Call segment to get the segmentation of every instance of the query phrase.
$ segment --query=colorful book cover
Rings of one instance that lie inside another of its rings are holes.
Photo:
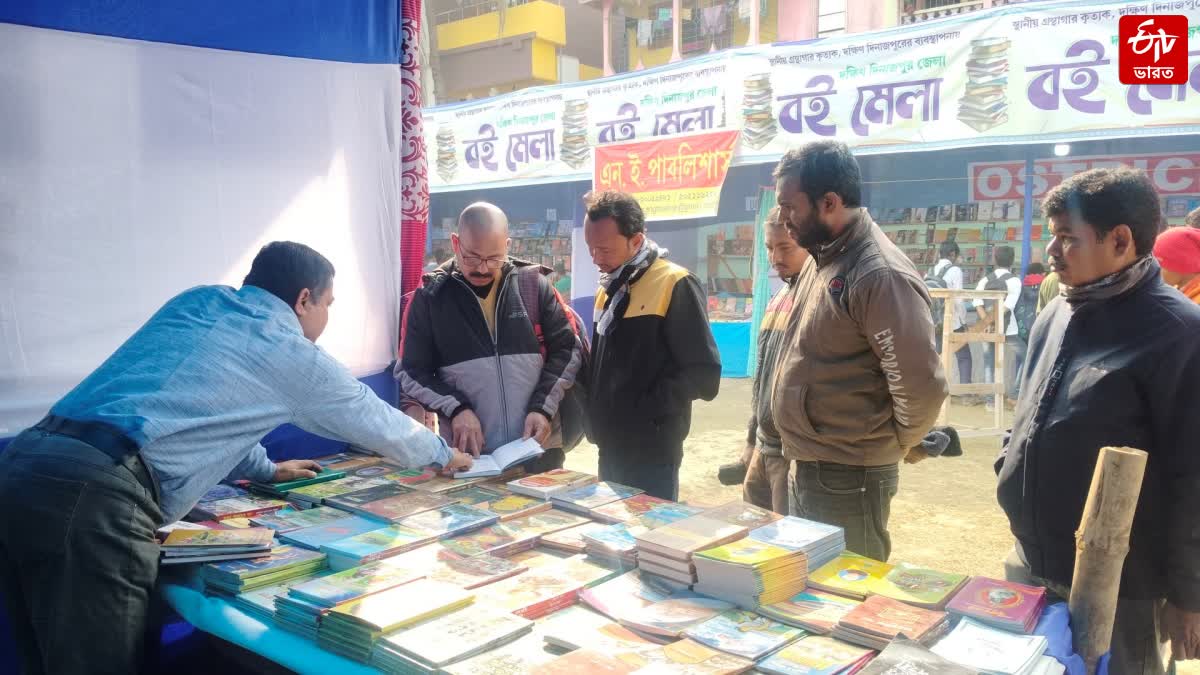
[[[584,541],[617,554],[630,553],[636,550],[637,546],[636,534],[650,531],[646,528],[638,526],[631,527],[625,524],[615,524],[584,533]]]
[[[585,534],[610,527],[600,522],[589,522],[557,532],[541,535],[540,543],[545,546],[578,553],[583,552],[586,548]]]
[[[354,509],[365,516],[372,517],[391,522],[395,522],[418,514],[452,505],[452,501],[440,495],[413,491],[406,491],[406,493],[380,499],[360,505]],[[333,505],[341,505],[337,502],[330,500]]]
[[[855,598],[863,598],[893,569],[892,565],[847,552],[845,552],[836,559],[809,574],[809,584],[821,589]]]
[[[746,538],[713,548],[700,551],[694,554],[699,557],[722,562],[751,567],[758,567],[776,560],[795,555],[792,551],[755,540]]]
[[[688,557],[696,551],[717,546],[745,535],[747,531],[746,527],[732,524],[725,521],[708,517],[707,513],[681,520],[647,532],[637,535],[638,546],[660,551],[665,555],[674,554],[669,557]]]
[[[588,584],[563,574],[554,565],[528,571],[511,578],[484,587],[478,591],[481,603],[531,619],[535,619],[573,603],[578,592]]]
[[[472,530],[498,522],[499,518],[496,514],[471,506],[460,504],[452,504],[407,517],[399,521],[399,525],[433,537],[443,537]]]
[[[564,491],[556,494],[552,497],[553,501],[570,504],[578,508],[588,510],[614,502],[629,498],[642,493],[642,490],[612,482],[599,482]]]
[[[427,576],[431,580],[444,582],[468,590],[478,588],[514,576],[527,570],[526,566],[512,560],[484,554],[466,559],[437,562]]]
[[[307,486],[288,492],[289,499],[318,503],[324,500],[358,491],[374,486],[386,484],[388,480],[385,476],[363,477],[350,476],[339,480]],[[365,468],[361,470],[369,470],[383,468],[379,466]]]
[[[557,510],[550,510],[524,516],[507,521],[505,524],[520,535],[538,536],[562,530],[589,522],[589,518]]]
[[[634,522],[641,516],[653,508],[675,503],[644,493],[597,507],[592,510],[593,517],[607,522],[622,523]]]
[[[445,494],[451,500],[468,505],[486,508],[489,503],[501,499],[510,493],[502,489],[481,485],[474,485]]]
[[[506,521],[532,514],[550,510],[552,506],[549,502],[528,496],[509,493],[497,499],[490,501],[485,505],[475,504],[479,508],[483,508],[498,515],[500,519]]]
[[[326,524],[347,517],[346,512],[330,507],[321,506],[310,509],[300,510],[290,508],[256,516],[249,519],[253,525],[264,527],[280,532],[289,532],[294,530]]]
[[[413,493],[411,489],[396,483],[383,483],[352,492],[339,495],[325,500],[328,505],[347,510],[358,509],[367,504],[381,500]]]
[[[427,665],[437,668],[479,653],[514,639],[532,630],[533,625],[531,621],[509,614],[482,608],[473,608],[469,611],[457,611],[383,638],[382,643]]]
[[[251,516],[277,510],[289,505],[285,500],[262,497],[247,494],[243,496],[217,500],[198,504],[192,512],[204,519],[224,520],[230,518]]]
[[[557,469],[545,473],[519,478],[508,483],[509,489],[515,492],[544,498],[561,491],[596,481],[596,476],[566,469]]]
[[[346,471],[349,478],[395,478],[394,474],[400,473],[404,469],[380,460],[380,462],[374,464],[366,465]]]
[[[246,497],[249,493],[244,489],[231,485],[220,483],[207,491],[198,501],[198,504],[204,504],[210,502],[239,497]]]
[[[293,544],[316,550],[327,544],[367,532],[384,528],[386,524],[376,520],[353,515],[318,526],[300,529],[278,535],[281,540]]]
[[[343,478],[346,475],[344,471],[339,471],[328,469],[322,469],[322,471],[310,478],[306,478],[289,481],[274,483],[267,483],[251,482],[251,485],[262,490],[275,494],[285,493],[291,490],[306,486]]]
[[[750,670],[755,665],[752,661],[733,655],[723,653],[689,639],[685,639],[655,649],[633,652],[626,652],[616,656],[636,668],[648,673],[700,675],[733,675]]]
[[[441,542],[446,551],[461,557],[469,557],[486,553],[496,554],[513,550],[517,547],[535,542],[538,536],[514,530],[505,523],[498,523],[482,528],[477,531],[452,537]]]
[[[684,636],[717,650],[752,660],[756,660],[781,647],[805,635],[805,631],[769,619],[755,613],[741,610],[728,610],[711,619],[684,631]]]
[[[1040,610],[1045,600],[1045,589],[982,577],[973,577],[947,605],[948,610],[955,613],[990,620],[998,620],[1014,625],[1027,625],[1031,614]]]
[[[704,517],[751,529],[758,528],[780,520],[782,516],[771,511],[740,501],[734,501],[703,512]]]
[[[292,546],[283,545],[274,547],[269,556],[244,560],[234,560],[211,563],[204,566],[203,573],[207,575],[213,575],[245,579],[305,564],[323,561],[326,556],[322,553]]]
[[[966,575],[945,573],[904,563],[900,563],[892,570],[872,589],[873,593],[911,604],[925,607],[942,608],[967,579]]]
[[[528,634],[509,644],[445,667],[444,671],[450,675],[524,675],[540,665],[557,658],[543,649],[543,637],[538,634]]]
[[[685,590],[672,593],[666,599],[632,611],[618,619],[632,628],[654,634],[678,637],[686,630],[710,619],[725,611],[734,609],[734,604],[690,591]]]
[[[249,529],[203,530],[177,530],[170,532],[162,544],[163,547],[231,547],[270,546],[273,540],[274,532],[266,528],[247,528]]]
[[[703,509],[682,504],[672,503],[653,507],[638,518],[638,523],[648,529],[655,529],[702,513]]]
[[[376,465],[383,461],[381,457],[367,455],[351,452],[343,452],[318,458],[314,460],[325,469],[344,472]]]
[[[826,634],[832,631],[839,621],[862,602],[815,590],[806,590],[785,601],[761,607],[759,611],[778,620],[817,632]]]
[[[371,563],[294,585],[289,591],[289,595],[321,607],[331,607],[364,596],[392,588],[420,578],[425,575],[425,571],[396,565],[391,559]]]
[[[333,608],[324,620],[342,621],[365,628],[374,634],[387,633],[471,604],[475,597],[473,593],[445,584],[426,580],[418,580],[410,583],[371,595]],[[326,630],[323,624],[321,630]]]
[[[584,673],[598,675],[623,675],[635,672],[635,666],[618,658],[594,649],[579,649],[558,657],[551,661],[533,668],[529,671],[530,675],[579,675]]]
[[[332,542],[321,547],[326,553],[340,555],[365,562],[387,556],[392,553],[411,548],[427,542],[433,538],[426,533],[399,525],[393,525],[385,528],[366,532]]]
[[[418,469],[411,469],[398,471],[393,474],[393,479],[397,482],[414,488],[438,478],[439,470],[434,467],[426,467]]]
[[[790,550],[809,550],[817,545],[830,540],[839,540],[843,538],[842,529],[836,526],[816,522],[792,516],[787,516],[777,521],[752,530],[747,537]]]
[[[551,614],[542,621],[539,628],[547,643],[565,649],[596,649],[609,653],[628,649],[653,648],[659,644],[639,635],[615,622],[610,618],[583,605],[574,605],[563,610]]]
[[[923,609],[881,596],[872,596],[850,612],[841,620],[840,625],[857,631],[885,637],[891,639],[901,635],[920,641],[926,637],[946,621],[946,613],[938,611]]]
[[[285,596],[291,587],[310,581],[326,573],[325,571],[315,573],[291,579],[253,590],[240,593],[235,597],[238,603],[253,609],[264,615],[273,615],[275,611],[275,604],[276,596]]]
[[[612,579],[596,585],[581,592],[580,599],[587,605],[613,619],[619,619],[633,611],[664,600],[670,595],[671,591],[651,581],[638,570],[632,570]]]
[[[874,650],[853,645],[825,636],[809,636],[800,639],[764,660],[758,667],[764,672],[776,675],[839,675],[843,673],[854,672],[854,668],[869,661],[875,654]]]

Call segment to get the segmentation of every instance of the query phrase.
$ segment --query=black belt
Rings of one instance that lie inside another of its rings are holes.
[[[52,434],[64,436],[77,440],[109,456],[115,464],[126,466],[142,486],[151,492],[157,501],[158,489],[153,477],[140,455],[140,447],[120,429],[104,422],[94,421],[80,421],[55,415],[47,415],[33,428]]]

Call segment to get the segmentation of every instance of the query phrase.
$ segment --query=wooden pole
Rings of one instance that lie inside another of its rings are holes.
[[[1076,540],[1077,549],[1074,573],[1069,602],[1075,650],[1085,661],[1089,673],[1094,672],[1101,656],[1109,651],[1123,566],[1129,547],[1130,531],[1140,492],[1147,459],[1147,452],[1130,448],[1105,447],[1100,452]]]
[[[940,356],[947,382],[953,382],[953,374],[952,367],[953,355],[957,348],[951,345],[951,337],[953,333],[953,324],[956,299],[951,298],[944,299],[942,326],[942,352]],[[948,424],[951,401],[952,396],[948,394],[942,403],[937,423],[940,427]]]

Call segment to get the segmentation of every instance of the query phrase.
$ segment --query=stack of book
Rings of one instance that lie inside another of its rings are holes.
[[[209,520],[218,521],[235,518],[244,518],[272,512],[288,506],[288,502],[284,500],[247,494],[209,501],[201,501],[192,510],[188,517],[194,521],[204,521]]]
[[[770,675],[822,675],[850,675],[857,672],[866,666],[874,656],[876,652],[870,649],[848,644],[825,636],[809,636],[794,642],[757,664],[757,670]]]
[[[728,601],[747,609],[751,609],[787,600],[804,589],[807,577],[807,562],[803,550],[789,550],[748,538],[744,538],[721,546],[697,552],[693,558],[697,581],[694,587],[696,591]]]
[[[275,620],[280,626],[315,640],[320,617],[335,607],[370,595],[391,589],[424,577],[425,571],[396,566],[390,560],[373,563],[341,572],[318,577],[290,586],[286,594],[275,597]]]
[[[261,494],[282,498],[286,498],[289,491],[307,486],[344,478],[347,473],[343,471],[324,469],[313,477],[278,483],[267,483],[251,481],[249,485],[250,489]]]
[[[729,610],[684,631],[683,635],[699,643],[720,651],[756,661],[804,636],[805,632],[797,628],[771,620],[753,612],[738,610]]]
[[[556,493],[551,496],[551,501],[554,506],[571,512],[589,516],[595,508],[636,496],[644,492],[639,489],[611,482],[599,482]]]
[[[573,554],[584,553],[587,549],[587,542],[584,538],[586,534],[606,529],[612,526],[601,523],[591,521],[561,531],[542,535],[539,542],[541,546]]]
[[[345,515],[345,517],[322,524],[290,531],[279,535],[279,539],[283,542],[313,550],[320,550],[325,545],[363,533],[386,528],[387,524],[378,520],[366,518],[354,515]]]
[[[938,610],[944,609],[949,601],[962,589],[969,579],[966,575],[945,573],[900,562],[878,583],[872,589],[872,593],[904,602],[922,608]]]
[[[583,535],[586,555],[600,563],[624,569],[631,569],[637,566],[637,546],[636,535],[647,532],[647,528],[638,525],[612,524],[590,531]]]
[[[751,149],[761,149],[772,141],[777,134],[777,124],[772,110],[773,92],[769,73],[761,73],[745,78],[743,84],[744,89],[742,110],[743,124],[743,139]]]
[[[837,594],[859,600],[866,599],[894,567],[891,565],[849,552],[845,552],[831,562],[819,568],[809,575],[808,584],[811,588]]]
[[[394,483],[391,477],[396,468],[381,464],[348,471],[346,477],[336,480],[302,487],[289,491],[288,500],[301,506],[308,507],[319,505],[329,499],[377,486]]]
[[[985,132],[1008,121],[1008,104],[1006,94],[1009,68],[1008,53],[1011,43],[1007,37],[972,39],[970,55],[967,65],[968,80],[964,94],[960,100],[958,118],[977,132]]]
[[[581,591],[579,597],[583,603],[614,620],[619,621],[650,605],[667,599],[677,588],[669,587],[652,579],[636,570],[632,570],[607,581]]]
[[[266,528],[245,528],[220,530],[207,529],[201,530],[179,529],[170,532],[160,546],[161,565],[234,560],[265,557],[270,555],[273,542],[273,532]]]
[[[443,615],[465,607],[474,601],[474,594],[449,585],[425,580],[419,580],[334,607],[320,620],[317,643],[325,649],[363,663],[370,662],[375,643],[381,636]]]
[[[618,619],[623,625],[646,634],[672,638],[678,638],[687,630],[703,623],[726,611],[735,609],[731,603],[708,597],[685,589],[672,592],[667,598],[628,612]]]
[[[540,632],[547,645],[564,650],[592,649],[606,653],[610,653],[656,647],[659,643],[636,633],[605,616],[582,605],[576,605],[547,616],[540,628]]]
[[[453,503],[449,505],[403,518],[397,523],[399,527],[410,529],[436,539],[445,538],[472,531],[499,522],[499,516],[488,511],[463,504]]]
[[[704,511],[702,515],[708,518],[747,528],[748,531],[763,527],[781,520],[783,516],[766,509],[739,500],[727,503]]]
[[[401,525],[393,525],[384,528],[369,531],[323,545],[322,550],[328,557],[329,567],[335,571],[343,571],[374,561],[386,558],[415,549],[435,541],[436,537],[421,531]]]
[[[948,635],[931,648],[934,653],[960,665],[970,667],[985,675],[1023,675],[1034,673],[1048,646],[1046,638],[1042,636],[1020,635],[990,627],[970,618],[963,618]]]
[[[748,531],[746,527],[711,518],[707,513],[691,517],[636,535],[638,564],[644,571],[687,584],[696,583],[695,567],[692,561],[693,555],[698,551],[716,547],[745,537]]]
[[[757,611],[767,617],[816,633],[824,635],[831,633],[841,619],[852,610],[859,606],[862,602],[815,590],[805,590],[784,601],[759,607]]]
[[[555,564],[545,565],[480,589],[480,603],[533,620],[544,616],[575,603],[581,590],[609,579],[616,575],[613,571],[588,561],[582,556],[573,556]]]
[[[892,641],[901,636],[927,645],[943,635],[949,626],[948,615],[944,612],[923,609],[881,596],[873,596],[845,615],[833,630],[832,636],[844,641],[874,649],[884,649]]]
[[[532,514],[512,519],[506,522],[506,526],[523,535],[531,535],[537,537],[567,529],[590,522],[589,518],[553,509],[546,511]]]
[[[497,486],[478,485],[448,493],[447,497],[461,503],[488,511],[498,516],[501,522],[543,511],[549,510],[553,506],[550,502],[540,499],[516,494]]]
[[[559,469],[520,478],[507,483],[508,490],[521,494],[547,500],[559,493],[596,482],[597,478],[593,475],[565,469]]]
[[[366,517],[391,522],[395,522],[408,516],[449,505],[455,502],[443,496],[422,492],[418,492],[397,483],[389,483],[327,499],[325,503],[330,506]]]
[[[609,523],[629,523],[638,524],[639,518],[648,511],[656,507],[675,504],[676,503],[643,493],[632,497],[600,506],[592,510],[591,517],[598,521]],[[696,509],[688,516],[700,514],[700,509]]]
[[[427,578],[470,590],[482,587],[517,575],[528,570],[527,566],[511,559],[501,558],[484,554],[476,557],[436,562],[427,574]]]
[[[207,588],[230,596],[247,591],[314,574],[324,568],[326,563],[324,554],[296,547],[283,545],[273,548],[268,556],[247,560],[232,560],[207,564],[202,569],[201,576]]]
[[[234,605],[248,614],[266,623],[274,623],[277,596],[286,596],[289,588],[295,585],[301,584],[328,573],[328,569],[319,572],[292,578],[285,581],[238,593],[233,600]]]
[[[935,654],[919,643],[909,640],[896,640],[889,645],[861,671],[861,675],[895,675],[901,673],[927,673],[931,675],[978,675],[977,671],[956,664]]]
[[[385,673],[409,673],[415,670],[413,666],[431,671],[465,660],[509,643],[533,631],[533,622],[516,616],[481,607],[472,607],[447,614],[384,637],[377,642],[370,663]]]
[[[748,534],[749,538],[785,549],[803,551],[807,560],[807,574],[827,564],[838,557],[845,549],[844,529],[838,527],[787,515],[781,519],[754,529]]]
[[[285,533],[309,527],[315,527],[348,517],[346,512],[330,507],[319,506],[314,508],[299,510],[289,507],[270,513],[252,517],[248,520],[252,525],[269,528],[278,533]]]
[[[436,170],[439,177],[445,182],[452,182],[457,172],[458,167],[456,150],[457,146],[453,129],[449,126],[443,125],[439,127],[435,137],[436,151]]]
[[[538,542],[539,534],[512,528],[509,523],[497,523],[472,532],[451,537],[440,542],[443,551],[443,558],[465,558],[486,554],[507,558],[515,553],[533,548]]]
[[[1046,592],[1044,588],[1034,587],[976,576],[947,604],[947,610],[956,615],[974,618],[987,625],[1016,632],[1031,633],[1035,627],[1046,602]]]
[[[564,102],[563,125],[563,137],[559,150],[563,162],[573,169],[580,169],[587,165],[590,152],[590,146],[587,141],[587,119],[588,103],[586,99],[575,99]]]

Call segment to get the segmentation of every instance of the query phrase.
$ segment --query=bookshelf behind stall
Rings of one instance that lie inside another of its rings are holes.
[[[700,258],[706,262],[702,266],[707,291],[708,317],[710,322],[749,322],[752,318],[754,303],[753,297],[754,283],[754,236],[755,228],[753,224],[722,224],[703,228],[700,238]]]
[[[572,221],[542,222],[530,222],[510,223],[509,232],[511,240],[510,255],[516,258],[540,264],[554,270],[560,264],[569,275],[571,268],[571,259]],[[449,238],[453,227],[453,219],[447,218],[442,223],[431,226],[430,233],[430,250],[441,263],[454,256]]]

